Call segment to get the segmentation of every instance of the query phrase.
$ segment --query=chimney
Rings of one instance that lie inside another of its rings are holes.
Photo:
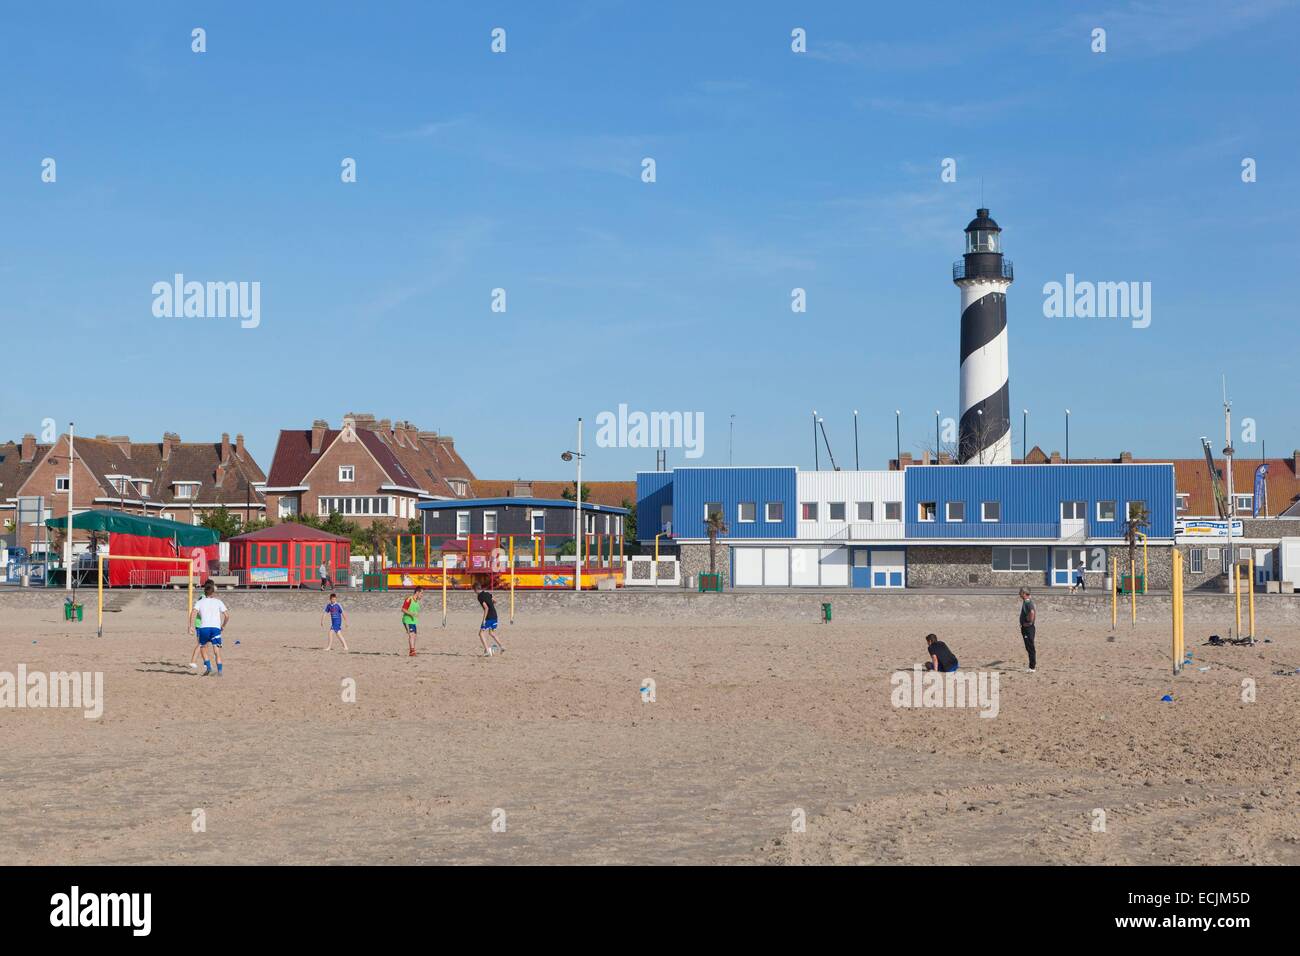
[[[229,463],[231,454],[231,446],[229,433],[222,433],[219,455],[219,461],[222,465]]]
[[[403,420],[396,420],[393,426],[393,433],[395,440],[398,445],[406,445],[406,436],[405,432],[406,424]]]
[[[929,465],[931,463],[930,452],[925,448],[922,455],[921,464],[925,465]]]
[[[1053,450],[1050,455],[1050,463],[1055,464],[1061,464],[1062,460],[1061,455],[1059,451]]]
[[[387,437],[392,431],[392,423],[390,419],[385,418],[378,421],[377,428],[378,431]]]
[[[322,451],[325,435],[329,427],[327,422],[322,419],[313,420],[311,435],[311,454],[317,455]]]
[[[129,459],[131,455],[130,441],[129,436],[111,436],[109,441],[116,445],[125,457]]]
[[[169,461],[172,451],[180,443],[180,438],[178,434],[173,432],[164,432],[161,447],[161,457],[163,462]]]
[[[406,431],[405,432],[407,441],[412,448],[418,451],[420,450],[418,435],[419,433],[418,427],[412,422],[408,420],[405,424]]]
[[[21,455],[20,459],[21,463],[29,463],[34,460],[36,449],[36,442],[34,434],[29,433],[22,436]]]
[[[952,464],[952,456],[949,454],[941,451],[938,455],[938,464]]]
[[[1133,459],[1132,453],[1128,451],[1121,451],[1120,456],[1120,463],[1132,463]]]
[[[241,433],[236,435],[235,442],[235,452],[237,457],[241,460],[245,460],[244,435]]]
[[[1293,450],[1293,468],[1296,475],[1300,477],[1300,450]]]
[[[905,469],[913,464],[913,457],[911,453],[902,453],[900,457],[900,470]]]

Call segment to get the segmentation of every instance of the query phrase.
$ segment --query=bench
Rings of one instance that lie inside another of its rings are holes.
[[[234,575],[210,575],[209,580],[217,587],[226,587],[228,590],[234,588],[238,583],[238,577]],[[169,580],[170,585],[174,589],[188,585],[189,580],[188,576],[180,575],[172,575]]]

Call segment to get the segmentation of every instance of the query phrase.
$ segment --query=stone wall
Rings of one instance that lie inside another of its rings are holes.
[[[1005,620],[1014,628],[1017,599],[1011,589],[993,594],[903,590],[859,590],[846,588],[762,589],[704,593],[675,588],[632,588],[613,591],[516,592],[517,627],[533,616],[611,615],[696,625],[705,620],[818,623],[822,601],[834,604],[834,625],[852,624],[871,625],[887,619],[959,621],[971,619]],[[1056,622],[1077,622],[1109,630],[1111,599],[1102,591],[1071,595],[1067,590],[1038,587],[1033,591],[1042,631]],[[233,612],[318,615],[326,597],[319,592],[259,590],[219,592]],[[138,611],[151,619],[184,607],[185,591],[111,591],[110,602],[122,611],[105,616],[106,631],[125,626]],[[52,622],[62,620],[63,590],[0,588],[0,630],[12,631],[4,616],[11,609],[44,609]],[[1256,595],[1257,613],[1262,627],[1294,632],[1300,624],[1300,595]],[[1224,635],[1233,610],[1226,596],[1189,592],[1185,601],[1188,624],[1203,623]],[[343,592],[340,599],[351,614],[395,614],[407,592]],[[1166,593],[1138,597],[1138,622],[1164,626],[1170,621],[1170,598]],[[451,614],[476,618],[481,614],[472,592],[458,591],[448,594]],[[94,633],[95,595],[81,590],[77,597],[86,604],[87,619],[76,627],[89,637]],[[427,593],[424,613],[432,630],[440,620],[440,595]],[[505,614],[509,599],[498,598],[498,608]],[[1128,613],[1126,604],[1120,607],[1121,618]]]
[[[1048,586],[1048,574],[1043,571],[994,571],[992,567],[992,545],[952,546],[926,546],[907,545],[907,587],[949,587],[1018,588],[1022,586],[1038,589]],[[1151,546],[1147,553],[1151,589],[1168,589],[1172,579],[1172,548]],[[1127,574],[1128,556],[1127,546],[1102,548],[1105,571],[1085,570],[1086,589],[1105,593],[1104,577],[1110,573],[1112,557],[1118,560],[1122,574]],[[1138,573],[1142,567],[1142,552],[1140,547],[1135,551]],[[1093,564],[1093,550],[1089,547],[1089,565]]]
[[[683,586],[689,585],[690,579],[700,574],[709,572],[709,545],[705,544],[681,544],[679,550]],[[722,584],[724,588],[730,588],[730,548],[727,544],[719,542],[716,549],[716,572],[722,576]]]

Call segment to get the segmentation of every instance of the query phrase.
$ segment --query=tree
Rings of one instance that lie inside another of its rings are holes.
[[[405,533],[415,535],[423,533],[422,519],[418,517],[413,517],[408,520]]]
[[[391,519],[374,520],[369,526],[354,530],[352,536],[354,552],[373,557],[377,559],[386,558],[388,541],[394,536],[395,532]],[[373,571],[378,571],[378,560]]]
[[[561,490],[561,496],[563,499],[572,501],[576,499],[576,480]]]
[[[1128,502],[1128,516],[1125,522],[1125,538],[1127,542],[1131,568],[1135,567],[1137,542],[1144,529],[1150,526],[1150,516],[1144,504],[1139,502]],[[1136,588],[1136,582],[1132,581],[1130,585]]]
[[[727,535],[728,529],[721,511],[710,512],[705,522],[705,526],[709,541],[710,574],[716,573],[716,548],[718,536]]]
[[[621,506],[628,510],[628,514],[624,517],[624,530],[623,537],[624,543],[633,542],[637,541],[637,516],[636,503],[624,498]]]
[[[216,508],[206,511],[200,519],[200,526],[217,532],[221,540],[226,540],[246,530],[242,527],[239,515],[229,510],[223,503]]]

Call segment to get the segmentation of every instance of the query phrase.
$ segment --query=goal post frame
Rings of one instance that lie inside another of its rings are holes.
[[[167,557],[100,553],[98,557],[97,589],[98,593],[98,613],[97,636],[102,638],[103,628],[104,598],[104,563],[115,559],[159,563],[182,564],[186,566],[189,616],[192,620],[194,601],[194,583],[196,562],[194,558]]]

